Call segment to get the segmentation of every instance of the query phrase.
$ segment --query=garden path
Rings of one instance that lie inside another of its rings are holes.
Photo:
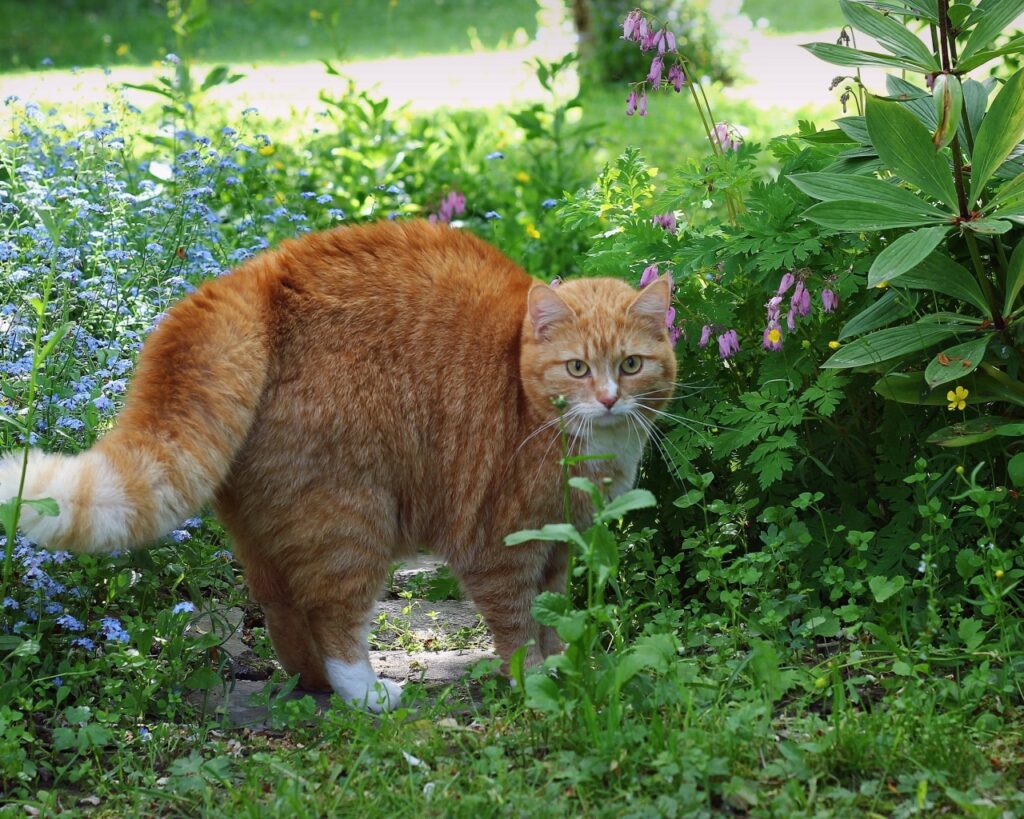
[[[421,596],[435,581],[442,563],[434,557],[423,555],[404,563],[394,574],[383,599],[378,602],[371,635],[371,662],[378,675],[404,684],[421,683],[428,698],[434,701],[442,697],[451,700],[454,709],[472,697],[472,689],[464,681],[468,670],[479,662],[495,658],[492,641],[472,603],[461,600],[429,601]],[[267,727],[271,721],[271,710],[263,693],[269,678],[277,667],[276,661],[261,659],[253,649],[263,617],[256,608],[244,610],[235,608],[215,618],[201,617],[191,628],[203,632],[212,630],[224,639],[220,647],[227,656],[235,678],[222,690],[213,692],[206,700],[206,707],[222,714],[231,725],[257,729]],[[318,708],[329,708],[330,695],[314,693]],[[292,691],[284,699],[294,699],[307,695],[302,691]],[[196,704],[202,703],[204,697],[192,695]]]

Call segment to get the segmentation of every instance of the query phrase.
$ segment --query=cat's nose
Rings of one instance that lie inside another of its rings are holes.
[[[598,401],[608,409],[610,410],[617,401],[617,395],[598,395]]]

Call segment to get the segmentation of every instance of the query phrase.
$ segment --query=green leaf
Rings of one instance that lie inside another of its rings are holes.
[[[949,348],[937,354],[928,365],[925,371],[925,379],[930,387],[960,379],[977,368],[981,363],[992,335],[987,333],[977,338]]]
[[[811,197],[825,201],[848,200],[859,200],[873,204],[882,204],[910,212],[929,220],[949,218],[947,215],[938,210],[926,201],[909,191],[892,184],[870,177],[853,176],[845,174],[819,172],[811,173],[793,174],[786,177],[802,191]]]
[[[916,307],[918,300],[916,295],[896,290],[887,290],[883,296],[848,321],[843,327],[838,336],[838,340],[842,341],[872,330],[889,325],[894,321],[910,314]]]
[[[929,132],[916,116],[900,104],[875,97],[870,97],[867,104],[866,119],[872,142],[880,157],[893,172],[906,181],[953,208],[957,207],[957,197],[949,164],[943,156],[935,152]]]
[[[872,576],[869,580],[869,586],[875,598],[876,602],[883,603],[901,590],[905,585],[907,580],[902,576],[897,576],[892,578],[888,578],[883,576]]]
[[[928,73],[931,69],[923,69],[912,61],[874,52],[868,52],[843,46],[826,43],[808,43],[800,46],[820,59],[831,64],[849,67],[855,67],[867,65],[883,66],[924,73]]]
[[[613,499],[604,507],[595,518],[600,521],[608,521],[617,520],[632,510],[656,506],[656,500],[653,494],[647,490],[641,489],[632,489]]]
[[[995,171],[1006,159],[1024,136],[1024,69],[1016,72],[1005,84],[996,96],[977,133],[972,158],[970,201],[972,205],[980,197],[982,190]]]
[[[214,688],[222,684],[222,678],[213,669],[204,666],[196,669],[185,679],[184,684],[186,688],[197,690],[206,690]]]
[[[556,631],[559,637],[567,644],[572,644],[578,641],[584,635],[586,628],[587,615],[585,611],[574,611],[560,618],[555,625]]]
[[[931,444],[951,448],[967,446],[1002,435],[1001,428],[1012,423],[1007,419],[987,416],[983,416],[945,427],[929,435],[925,442]],[[978,403],[972,391],[968,403]]]
[[[860,3],[854,3],[849,0],[840,0],[840,10],[853,27],[872,37],[895,54],[910,60],[922,69],[929,72],[939,71],[939,66],[930,49],[902,24]]]
[[[1024,452],[1013,455],[1008,464],[1008,474],[1013,485],[1019,487],[1024,486]]]
[[[961,329],[937,324],[918,323],[913,325],[878,330],[860,338],[841,348],[820,366],[827,369],[849,368],[881,363],[904,355],[922,350],[956,334]]]
[[[968,19],[967,26],[977,23],[960,52],[958,65],[985,50],[1006,27],[1020,14],[1024,11],[1024,0],[982,0]]]
[[[46,360],[56,346],[64,337],[73,326],[71,321],[60,326],[51,336],[39,353],[38,358],[35,363],[37,365]]]
[[[965,268],[942,253],[932,252],[917,267],[900,277],[898,283],[902,287],[931,290],[968,302],[979,309],[985,317],[992,318],[988,305],[977,281]]]
[[[870,139],[863,116],[847,116],[834,120],[835,124],[853,141],[861,145],[870,145]]]
[[[934,210],[935,217],[927,217],[913,213],[908,213],[905,209],[889,205],[850,200],[839,200],[828,202],[821,202],[804,211],[803,217],[829,228],[842,231],[867,231],[941,224],[950,220],[939,211]]]
[[[945,227],[924,228],[900,236],[878,254],[868,273],[868,285],[873,287],[884,281],[892,281],[920,264],[944,239],[949,229]]]
[[[1024,47],[1024,36],[1016,36],[999,49],[993,49],[980,52],[967,59],[958,59],[957,70],[961,73],[969,72],[981,65],[999,57],[1009,54],[1018,54]]]
[[[547,713],[555,714],[561,710],[561,694],[555,680],[542,671],[538,670],[526,677],[525,682],[526,703],[527,707]]]
[[[51,498],[44,498],[42,499],[22,499],[22,504],[33,508],[39,515],[47,517],[55,517],[59,515],[59,507],[57,502]]]
[[[505,545],[512,546],[533,540],[564,542],[574,543],[582,548],[586,548],[586,543],[577,530],[570,524],[548,524],[539,530],[523,530],[507,535],[504,541]]]
[[[968,651],[974,651],[983,643],[984,639],[983,627],[981,622],[974,618],[965,618],[958,624],[958,633],[965,646]]]
[[[1009,260],[1006,281],[1006,294],[1003,307],[1003,315],[1009,315],[1012,311],[1014,303],[1024,284],[1024,241],[1020,241],[1016,246]]]
[[[982,211],[986,213],[993,210],[1004,208],[1010,208],[1024,201],[1024,173],[1021,173],[999,187],[994,196],[983,206]],[[998,212],[993,215],[1000,216]]]
[[[944,406],[949,403],[946,397],[947,390],[942,387],[930,388],[925,380],[924,371],[903,373],[891,373],[879,379],[873,386],[875,392],[887,399],[908,404],[928,406]],[[986,403],[996,401],[1004,401],[1024,406],[1024,400],[1018,393],[982,372],[975,371],[967,376],[961,383],[970,393],[969,403]]]
[[[966,79],[961,82],[964,95],[964,107],[972,133],[977,135],[987,107],[989,88],[983,83],[973,79]],[[966,145],[966,140],[961,144]]]
[[[955,75],[945,74],[939,74],[934,81],[933,94],[937,124],[932,137],[932,143],[936,150],[940,150],[950,144],[958,132],[963,104],[963,91],[959,80]]]
[[[993,218],[979,218],[967,220],[961,223],[962,228],[983,235],[1000,235],[1009,231],[1012,226],[1010,222],[1003,219]]]

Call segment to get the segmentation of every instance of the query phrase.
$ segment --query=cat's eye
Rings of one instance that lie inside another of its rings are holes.
[[[577,378],[581,378],[587,375],[590,370],[589,366],[585,361],[578,359],[568,361],[566,367],[570,375]]]
[[[642,367],[642,357],[635,355],[631,355],[624,359],[620,365],[621,371],[625,374],[634,374],[640,371]]]

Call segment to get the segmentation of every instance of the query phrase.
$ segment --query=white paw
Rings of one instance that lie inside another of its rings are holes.
[[[349,663],[334,659],[326,659],[325,670],[332,687],[342,700],[376,713],[393,710],[400,705],[402,688],[399,684],[391,680],[379,678],[375,675],[368,661]]]

